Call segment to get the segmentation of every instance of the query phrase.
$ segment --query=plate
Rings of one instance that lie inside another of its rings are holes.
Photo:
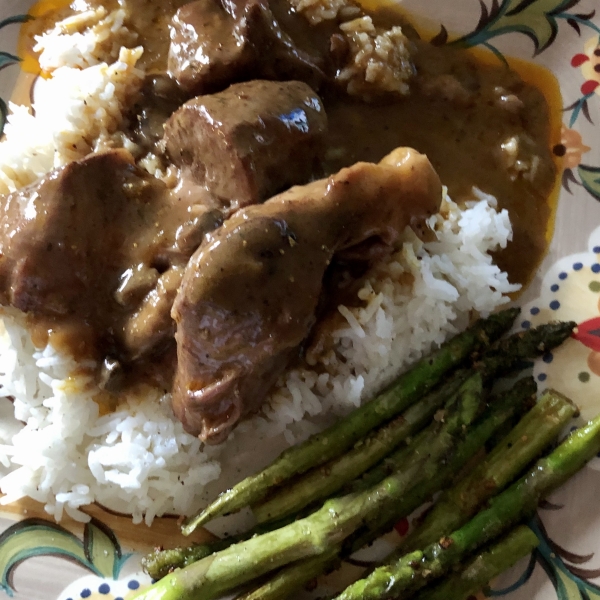
[[[552,354],[548,354],[534,366],[534,375],[543,386],[551,386],[577,400],[584,419],[600,413],[600,13],[596,13],[597,0],[404,0],[403,4],[427,37],[436,36],[438,43],[484,47],[502,61],[517,57],[534,61],[549,68],[559,80],[563,101],[562,131],[551,143],[562,168],[554,236],[547,257],[519,303],[523,306],[521,329],[555,318],[574,320],[578,323],[577,335]],[[134,526],[126,515],[115,515],[95,506],[89,509],[92,519],[86,526],[65,519],[58,525],[47,519],[43,509],[32,501],[4,507],[0,513],[0,594],[20,600],[125,600],[151,581],[141,570],[140,554],[154,545],[178,543],[177,519],[156,519],[152,527]],[[530,524],[540,538],[540,548],[479,594],[478,598],[502,596],[508,600],[600,600],[600,511],[596,510],[600,489],[600,458],[596,459],[563,488],[546,501]],[[23,85],[17,53],[18,30],[33,2],[26,0],[2,0],[0,7],[0,110],[3,114],[18,82]],[[391,537],[402,534],[401,526]]]

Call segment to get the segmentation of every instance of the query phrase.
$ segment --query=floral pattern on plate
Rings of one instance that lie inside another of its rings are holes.
[[[583,155],[592,149],[583,143],[583,139],[580,133],[572,129],[579,118],[584,117],[590,125],[594,125],[590,112],[589,102],[600,102],[600,32],[583,43],[583,52],[575,54],[571,59],[571,67],[580,68],[584,81],[580,88],[581,96],[564,109],[566,115],[570,114],[568,125],[563,126],[561,143],[553,148],[555,155],[563,157],[564,170],[562,180],[563,188],[571,194],[571,184],[582,186],[595,200],[600,200],[600,167],[583,164]],[[588,133],[598,135],[595,130]],[[580,178],[575,177],[576,172]]]
[[[521,327],[525,329],[550,320],[572,320],[577,322],[578,326],[573,338],[554,351],[546,354],[534,367],[534,375],[541,385],[554,388],[572,398],[576,398],[581,411],[582,419],[587,420],[598,413],[598,392],[600,388],[600,226],[589,237],[588,251],[563,257],[548,269],[543,278],[539,297],[522,307]]]

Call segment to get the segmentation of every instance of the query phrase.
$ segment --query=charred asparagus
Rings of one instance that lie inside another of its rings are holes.
[[[416,404],[395,420],[368,435],[364,441],[343,455],[318,468],[310,470],[286,486],[279,489],[263,502],[253,506],[254,515],[259,523],[276,520],[295,513],[314,502],[327,498],[355,479],[386,456],[407,437],[419,429],[459,384],[463,373],[457,373],[452,379]],[[475,368],[481,372],[486,380],[490,380],[510,370],[523,361],[538,356],[562,343],[572,332],[575,323],[550,323],[497,341],[488,348],[476,363]]]
[[[348,587],[336,600],[382,600],[408,597],[429,582],[439,577],[479,548],[534,512],[540,500],[564,483],[600,451],[600,416],[573,433],[562,444],[547,457],[539,460],[525,476],[492,500],[490,506],[476,515],[472,520],[458,530],[421,550],[416,550],[407,554],[394,564],[378,568],[366,578]]]
[[[203,511],[185,522],[182,528],[183,533],[188,535],[197,527],[218,516],[234,512],[263,499],[273,488],[294,476],[321,465],[342,454],[367,435],[371,430],[392,419],[437,385],[447,373],[461,364],[477,350],[488,345],[508,330],[519,313],[519,309],[509,309],[492,315],[486,319],[477,321],[474,325],[445,344],[429,357],[423,359],[381,394],[328,429],[303,443],[286,451],[273,463],[263,471],[247,478],[220,496]]]
[[[425,590],[416,596],[416,600],[465,600],[483,588],[494,578],[509,568],[537,547],[539,541],[533,532],[526,526],[520,526],[488,549],[478,554],[467,566],[463,571],[452,576],[430,589]]]

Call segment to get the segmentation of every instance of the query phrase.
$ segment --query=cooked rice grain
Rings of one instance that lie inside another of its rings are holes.
[[[109,64],[118,59],[122,47],[130,47],[134,45],[138,35],[130,31],[124,24],[126,12],[123,8],[109,12],[103,6],[77,13],[57,23],[54,28],[36,38],[37,45],[32,49],[39,54],[38,61],[44,73],[51,73],[62,67],[84,69],[104,62]]]
[[[317,24],[323,21],[336,19],[340,15],[346,18],[351,18],[360,14],[360,8],[354,3],[347,0],[290,0],[290,3],[297,12],[302,14],[313,24]]]
[[[415,73],[411,55],[411,44],[398,25],[386,31],[376,29],[370,17],[364,16],[340,25],[349,43],[351,58],[349,64],[342,69],[337,76],[337,80],[345,85],[349,94],[362,97],[368,100],[383,93],[394,93],[403,96],[409,94],[409,81]]]
[[[9,311],[4,317],[0,341],[0,381],[5,412],[12,397],[14,405],[14,419],[5,419],[0,430],[4,443],[0,448],[0,462],[11,465],[0,482],[4,495],[0,503],[7,504],[28,496],[44,504],[47,513],[60,520],[64,512],[76,520],[85,521],[89,518],[78,509],[93,502],[99,502],[117,510],[131,512],[135,522],[140,522],[144,514],[148,523],[158,514],[169,512],[184,514],[189,512],[197,495],[207,483],[220,475],[220,466],[201,451],[199,439],[185,433],[180,423],[173,417],[166,399],[156,390],[147,389],[145,395],[125,399],[117,411],[103,416],[94,397],[98,391],[86,375],[72,375],[82,368],[70,358],[59,355],[51,346],[37,350],[17,314]]]

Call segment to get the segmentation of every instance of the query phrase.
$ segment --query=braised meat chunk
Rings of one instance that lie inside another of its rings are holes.
[[[199,97],[184,104],[168,121],[165,128],[165,140],[168,156],[196,183],[204,186],[226,206],[240,207],[262,201],[294,184],[306,183],[318,167],[318,161],[328,124],[322,102],[307,84],[300,82],[276,82],[256,80],[233,85],[223,92]]]
[[[270,8],[267,0],[236,0],[224,2],[217,0],[198,0],[179,8],[173,19],[171,29],[171,42],[168,61],[169,73],[184,91],[191,96],[218,91],[233,83],[257,78],[268,79],[294,79],[304,81],[317,88],[324,79],[323,59],[300,49],[289,34],[283,30]]]
[[[48,330],[65,326],[78,333],[86,358],[105,359],[129,369],[137,363],[175,349],[175,325],[170,312],[188,261],[208,232],[220,226],[224,219],[240,206],[262,201],[277,191],[312,178],[326,130],[326,117],[320,100],[306,83],[256,81],[235,86],[217,95],[200,98],[185,105],[170,119],[165,136],[169,152],[182,168],[181,185],[173,189],[136,166],[130,153],[122,149],[96,154],[52,172],[37,183],[5,197],[0,222],[0,300],[47,324]],[[185,187],[186,176],[194,181]]]
[[[169,73],[179,84],[181,88],[191,94],[212,92],[226,86],[228,82],[239,80],[252,60],[252,51],[248,40],[235,34],[236,25],[231,16],[225,10],[219,0],[198,0],[185,5],[177,11],[172,21],[171,32],[171,42],[168,61]]]
[[[172,271],[183,268],[196,248],[179,244],[178,232],[184,227],[200,229],[195,238],[201,241],[201,233],[220,224],[205,207],[187,205],[171,195],[164,184],[135,166],[131,155],[122,149],[94,155],[52,172],[37,183],[5,197],[0,217],[0,301],[48,323],[48,329],[66,325],[74,330],[86,356],[101,359],[108,355],[126,361],[137,357],[153,345],[172,343],[174,326],[169,314],[174,295]]]
[[[160,182],[139,176],[131,158],[125,151],[115,151],[107,154],[96,155],[53,172],[36,184],[7,196],[4,201],[0,224],[0,288],[5,299],[12,305],[26,312],[35,312],[58,316],[88,312],[88,301],[96,295],[105,296],[106,290],[102,290],[105,272],[117,267],[121,260],[123,233],[118,224],[131,204],[147,209],[154,204],[155,197],[163,195],[164,187]],[[137,223],[133,221],[130,226],[133,230]]]
[[[209,234],[189,262],[172,311],[177,327],[178,363],[173,395],[173,409],[188,431],[213,444],[223,441],[242,415],[255,410],[314,325],[326,270],[336,256],[359,246],[366,252],[369,244],[392,246],[407,226],[420,227],[426,218],[438,211],[441,198],[441,183],[426,157],[413,150],[400,148],[383,159],[379,164],[358,163],[329,178],[291,189],[262,204],[240,210],[215,231]]]

